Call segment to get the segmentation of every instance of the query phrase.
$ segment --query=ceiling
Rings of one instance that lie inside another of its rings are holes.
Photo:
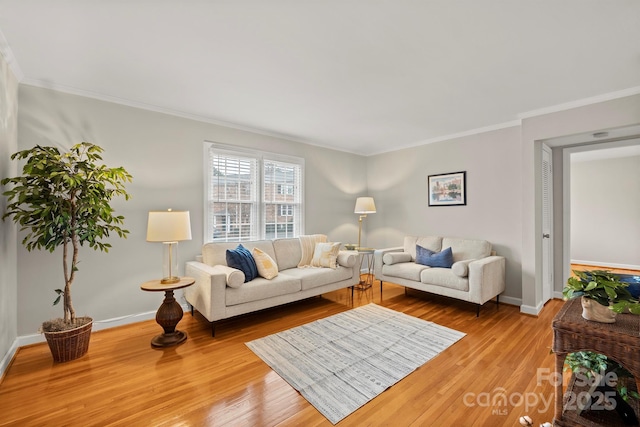
[[[515,125],[522,117],[624,95],[640,93],[640,2],[636,0],[315,0],[111,0],[0,0],[0,50],[22,84],[51,88],[364,155],[369,155],[432,142],[454,136]]]

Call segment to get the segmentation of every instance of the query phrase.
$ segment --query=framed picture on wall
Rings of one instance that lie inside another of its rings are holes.
[[[429,206],[445,206],[466,205],[466,171],[465,171],[428,176],[428,188]]]

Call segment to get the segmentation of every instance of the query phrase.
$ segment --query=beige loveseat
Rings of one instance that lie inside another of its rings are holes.
[[[376,250],[374,256],[374,266],[375,278],[381,282],[385,281],[411,288],[477,304],[477,314],[479,315],[480,306],[494,297],[499,304],[499,294],[505,290],[505,257],[495,255],[492,251],[492,246],[488,241],[434,236],[406,236],[402,247]],[[453,264],[451,268],[431,267],[416,263],[416,245],[437,253],[450,247],[453,257]]]
[[[304,254],[299,238],[240,242],[249,252],[256,248],[267,254],[277,263],[278,275],[270,280],[262,277],[257,277],[245,283],[245,276],[240,270],[229,267],[226,260],[226,251],[237,247],[239,243],[208,243],[203,246],[202,254],[197,261],[186,262],[185,275],[195,278],[195,283],[185,289],[184,295],[192,310],[197,310],[211,323],[212,335],[215,335],[215,322],[223,319],[303,299],[339,289],[351,287],[360,281],[358,253],[354,251],[340,251],[337,256],[337,268],[308,267],[297,268]]]

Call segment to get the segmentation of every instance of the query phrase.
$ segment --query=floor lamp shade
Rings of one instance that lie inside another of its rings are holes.
[[[360,214],[359,219],[359,223],[358,244],[357,248],[361,248],[361,239],[362,223],[363,219],[370,213],[376,213],[376,209],[375,204],[373,197],[357,197],[354,213]]]
[[[146,240],[150,242],[163,242],[163,274],[161,283],[176,283],[179,281],[178,254],[178,242],[192,239],[190,223],[190,218],[189,211],[174,211],[170,210],[164,211],[150,211],[148,215],[147,237]]]
[[[376,209],[375,204],[373,197],[357,197],[354,213],[363,214],[376,213]]]

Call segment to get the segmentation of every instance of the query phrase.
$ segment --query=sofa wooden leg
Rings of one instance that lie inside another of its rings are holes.
[[[194,306],[190,304],[189,303],[191,315],[193,318],[194,314]]]
[[[478,319],[480,312],[481,304],[478,304],[477,307],[477,312],[476,316]]]
[[[216,322],[211,322],[211,336],[214,337],[215,337],[215,330]]]

